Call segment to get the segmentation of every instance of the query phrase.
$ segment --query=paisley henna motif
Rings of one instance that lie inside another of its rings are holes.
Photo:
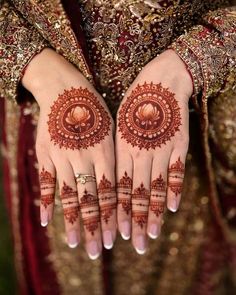
[[[100,206],[101,217],[107,224],[109,221],[109,220],[113,213],[113,210],[116,209],[117,204],[115,187],[113,186],[112,185],[110,181],[103,175],[101,180],[98,186],[98,194]]]
[[[90,193],[85,189],[83,196],[80,200],[80,206],[82,215],[83,223],[87,231],[88,230],[93,236],[94,234],[94,233],[98,228],[98,227],[100,220],[98,204],[98,200],[97,196],[91,193]]]
[[[147,210],[149,202],[150,195],[150,191],[145,188],[143,184],[142,182],[141,185],[137,188],[136,188],[132,194],[132,206],[136,208],[132,210],[132,217],[136,224],[137,223],[141,228],[147,223],[148,215],[148,210]]]
[[[56,178],[54,178],[50,172],[46,171],[44,167],[43,166],[42,170],[39,175],[39,181],[41,193],[41,198],[40,196],[41,203],[44,207],[46,210],[48,206],[54,203],[54,192],[56,184]],[[45,194],[41,192],[45,191],[49,192],[50,190],[50,193],[47,193]]]
[[[183,183],[185,167],[184,163],[180,160],[180,156],[177,161],[173,164],[172,164],[168,170],[169,176],[169,180],[168,185],[171,190],[175,195],[176,196],[180,194],[181,194],[183,187]]]
[[[108,114],[102,106],[96,96],[86,88],[80,88],[77,89],[73,88],[69,90],[65,90],[64,93],[59,95],[51,108],[51,111],[49,115],[48,128],[53,143],[61,148],[63,147],[67,149],[86,149],[100,143],[108,134],[110,130],[111,120]]]
[[[119,121],[118,125],[121,136],[124,139],[134,147],[138,147],[140,150],[144,148],[148,150],[163,146],[166,142],[171,140],[171,139],[179,129],[181,124],[180,109],[174,94],[160,84],[144,83],[143,85],[139,85],[135,88],[122,106],[119,112]]]
[[[131,198],[132,184],[132,180],[128,175],[126,171],[125,171],[124,175],[117,184],[118,202],[118,204],[121,204],[124,211],[127,215],[130,213],[131,209]]]
[[[71,224],[75,223],[79,217],[79,209],[78,196],[77,191],[74,190],[64,182],[61,190],[61,199],[63,208],[63,212],[65,219],[66,220]]]

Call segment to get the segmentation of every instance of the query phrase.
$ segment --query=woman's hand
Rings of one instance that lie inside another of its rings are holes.
[[[193,90],[191,78],[184,64],[174,51],[167,50],[144,67],[125,95],[118,112],[117,122],[116,145],[118,209],[118,224],[119,230],[124,239],[129,239],[132,230],[132,242],[139,255],[145,252],[147,245],[146,232],[153,240],[160,234],[162,219],[167,198],[167,208],[173,212],[177,211],[180,202],[184,173],[184,168],[189,138],[189,123],[188,102]]]
[[[86,249],[90,258],[94,259],[98,257],[102,249],[102,240],[105,247],[111,249],[116,235],[116,202],[114,168],[113,122],[108,110],[102,98],[91,85],[75,67],[51,49],[44,49],[41,53],[34,57],[26,70],[22,83],[34,96],[40,107],[40,115],[38,125],[36,144],[36,149],[39,165],[39,171],[41,191],[41,223],[45,227],[52,218],[54,203],[54,197],[57,177],[59,185],[60,195],[62,203],[68,244],[73,248],[80,242],[80,229],[79,216],[81,212],[85,233]],[[76,172],[92,176],[85,177],[86,183],[83,183],[83,178],[75,179]]]

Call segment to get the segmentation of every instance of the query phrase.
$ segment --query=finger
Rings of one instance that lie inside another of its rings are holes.
[[[92,176],[81,178],[77,178],[77,187],[79,199],[80,209],[82,217],[85,236],[86,250],[90,258],[94,260],[98,258],[102,250],[101,226],[100,221],[99,203],[98,202],[97,189],[95,179],[95,173],[92,165],[90,161],[85,159],[78,161],[78,168],[74,168],[74,174],[79,173],[83,175],[90,175]]]
[[[146,234],[148,215],[148,211],[150,195],[150,183],[152,160],[151,158],[147,159],[142,159],[144,160],[139,159],[134,162],[133,190],[132,191],[132,241],[135,248],[138,254],[144,254],[146,250],[147,244],[147,239]]]
[[[181,192],[182,194],[184,176],[186,152],[185,152],[181,154],[180,150],[174,150],[171,156],[168,171],[168,179],[167,200],[167,206],[170,211],[175,212],[178,210],[179,205],[181,197]]]
[[[115,240],[117,227],[116,222],[116,213],[117,201],[115,187],[114,163],[114,160],[112,160],[108,156],[109,162],[104,159],[104,161],[100,159],[99,163],[94,163],[97,183],[97,187],[99,203],[100,211],[101,226],[102,230],[103,244],[106,249],[111,249]]]
[[[116,186],[117,188],[117,194],[118,204],[117,208],[118,212],[117,213],[118,227],[122,237],[126,240],[130,239],[131,233],[131,201],[133,170],[133,165],[132,158],[128,154],[124,152],[122,153],[118,151],[117,153],[116,176],[118,181]],[[123,156],[119,159],[120,154]]]
[[[41,225],[45,227],[49,222],[52,218],[53,214],[55,200],[56,178],[56,173],[55,168],[51,160],[45,157],[43,163],[39,162],[39,182],[41,195],[40,200],[40,215]]]
[[[154,159],[152,164],[151,191],[149,208],[148,219],[147,232],[150,238],[155,239],[160,235],[162,225],[163,221],[163,215],[166,204],[167,184],[167,169],[170,157],[169,152],[159,153]]]
[[[63,162],[65,163],[60,163],[60,167],[57,167],[57,172],[59,184],[60,192],[60,196],[62,204],[64,217],[66,236],[67,234],[67,242],[70,248],[75,248],[79,244],[80,240],[80,234],[79,211],[79,207],[78,196],[74,174],[72,168],[68,162]]]

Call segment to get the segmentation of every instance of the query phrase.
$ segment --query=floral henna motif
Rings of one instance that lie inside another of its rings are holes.
[[[163,201],[157,201],[151,200],[150,203],[150,210],[158,217],[162,214],[164,213],[164,208],[165,202]]]
[[[166,182],[165,182],[163,177],[161,173],[158,178],[154,179],[151,184],[151,197],[166,197]]]
[[[63,186],[61,190],[61,199],[63,207],[63,212],[65,219],[66,220],[71,224],[75,223],[79,217],[79,207],[77,191],[72,188],[69,186],[64,182],[63,181]]]
[[[181,194],[183,187],[183,183],[185,167],[184,163],[180,160],[180,156],[177,161],[173,164],[172,164],[168,170],[169,176],[169,181],[168,185],[172,192],[177,196],[180,194]]]
[[[160,84],[144,83],[143,85],[139,85],[135,88],[122,106],[119,112],[119,121],[118,126],[121,133],[121,137],[125,139],[127,143],[130,143],[133,147],[137,146],[140,150],[143,148],[148,150],[150,149],[154,149],[163,145],[172,138],[179,129],[181,124],[180,109],[174,94]]]
[[[64,93],[59,95],[57,100],[54,102],[49,115],[48,128],[52,141],[61,148],[63,147],[67,149],[87,149],[88,147],[92,147],[96,144],[100,143],[108,134],[110,130],[111,120],[108,114],[103,108],[95,94],[86,89],[80,88],[76,89],[72,88],[69,90],[65,90]]]
[[[111,216],[112,216],[114,208],[115,210],[117,205],[117,204],[115,187],[113,186],[112,185],[110,181],[103,175],[103,176],[98,186],[98,193],[100,204],[101,219],[105,221],[105,223],[108,223]]]
[[[44,167],[43,166],[42,170],[39,175],[39,181],[41,193],[41,203],[44,207],[46,210],[48,206],[54,203],[54,192],[56,184],[56,178],[54,178],[50,172],[46,171]],[[45,194],[41,192],[45,191],[48,191],[48,190],[52,192]]]
[[[97,196],[91,193],[90,193],[85,189],[83,196],[80,200],[80,206],[82,214],[83,223],[87,231],[88,230],[93,236],[94,234],[94,233],[98,228],[98,227],[100,220],[99,214],[98,201]]]
[[[144,225],[147,224],[148,217],[148,213],[146,212],[134,211],[133,209],[132,213],[132,217],[136,224],[140,226],[140,228],[143,228]]]
[[[49,205],[54,203],[54,194],[49,194],[45,195],[41,195],[41,203],[44,207],[46,210]]]
[[[132,194],[132,205],[135,206],[135,210],[132,210],[132,217],[136,224],[137,223],[141,228],[147,223],[148,215],[148,210],[145,210],[148,206],[150,195],[150,191],[145,188],[142,182],[141,185],[137,188],[136,188]],[[138,206],[140,209],[138,211],[137,208]],[[141,210],[142,207],[144,210]]]
[[[118,202],[118,204],[121,204],[123,209],[126,213],[128,216],[131,210],[131,198],[132,184],[132,180],[128,175],[126,171],[125,171],[124,175],[117,184]]]

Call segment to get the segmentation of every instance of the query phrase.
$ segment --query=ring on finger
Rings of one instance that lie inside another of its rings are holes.
[[[87,182],[94,182],[96,181],[96,177],[94,175],[86,174],[76,173],[75,175],[76,183],[85,184]]]

